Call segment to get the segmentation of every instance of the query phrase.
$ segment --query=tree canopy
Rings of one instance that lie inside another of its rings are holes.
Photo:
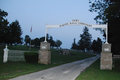
[[[21,37],[22,33],[22,30],[20,26],[18,21],[16,20],[10,24],[9,23],[6,18],[5,20],[5,17],[9,14],[3,10],[0,9],[0,43],[4,43],[11,44],[12,46],[13,43],[17,44],[21,43],[22,45],[22,42],[23,38]]]
[[[6,37],[4,36],[7,36],[8,28],[9,21],[8,23],[7,19],[4,18],[9,14],[3,10],[0,9],[0,43],[6,42],[4,41]]]
[[[51,47],[60,47],[62,43],[62,41],[58,40],[54,41],[52,35],[51,37],[48,33],[47,35],[47,42],[49,42]],[[41,38],[36,38],[31,40],[31,45],[35,45],[35,47],[39,47],[42,41],[43,43],[45,41],[45,37],[39,37]],[[24,39],[25,43],[25,44],[30,43],[30,39],[29,35],[25,35],[25,41]]]
[[[120,27],[119,29],[120,24],[119,20],[120,22],[120,0],[89,0],[90,6],[90,11],[92,12],[96,12],[99,14],[93,19],[95,19],[97,23],[102,24],[108,23],[108,42],[111,43],[112,43],[112,52],[115,54],[120,54],[119,47],[120,43],[119,40],[120,42],[120,37],[118,37],[119,35]]]
[[[97,53],[95,52],[100,53],[102,49],[102,42],[100,38],[97,38],[97,40],[93,40],[91,47],[94,52]]]
[[[74,43],[73,41],[71,49],[78,50],[78,46],[75,41],[75,37],[74,39]]]
[[[30,39],[29,35],[25,35],[25,40],[24,38],[25,44],[26,46],[28,42],[30,45]]]
[[[9,29],[9,36],[10,44],[14,43],[18,43],[16,44],[21,43],[22,45],[22,37],[21,39],[22,31],[18,21],[16,20],[10,24]]]
[[[57,46],[55,47],[60,47],[62,43],[60,40],[56,40],[55,45]]]
[[[91,46],[91,39],[92,37],[90,33],[89,34],[89,29],[86,27],[84,27],[83,32],[83,34],[80,34],[81,39],[80,39],[78,43],[79,49],[83,51],[88,50],[90,50]]]

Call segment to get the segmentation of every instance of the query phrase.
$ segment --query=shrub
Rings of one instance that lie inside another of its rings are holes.
[[[38,53],[36,52],[24,52],[24,55],[26,62],[31,63],[37,63],[38,61]]]
[[[118,69],[116,70],[120,71],[120,59],[115,59],[114,63],[115,69]]]

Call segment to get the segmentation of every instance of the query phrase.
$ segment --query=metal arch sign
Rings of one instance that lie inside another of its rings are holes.
[[[80,21],[76,19],[77,20],[72,20],[72,21],[58,26],[60,26],[61,27],[69,25],[83,25],[88,27],[92,27],[93,26],[86,23],[80,22]]]
[[[106,44],[108,44],[108,40],[107,36],[108,38],[107,32],[108,34],[107,25],[92,25],[85,23],[81,22],[77,19],[75,19],[70,22],[59,25],[46,25],[45,39],[45,42],[48,42],[46,40],[47,30],[50,28],[57,28],[66,26],[75,25],[80,25],[78,26],[83,25],[87,27],[96,28],[101,28],[105,30],[106,34]]]

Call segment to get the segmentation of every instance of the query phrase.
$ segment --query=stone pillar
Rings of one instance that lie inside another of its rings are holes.
[[[109,70],[112,70],[112,57],[111,48],[111,44],[103,44],[102,46],[101,59],[100,67],[103,71],[103,69]]]
[[[45,64],[47,64],[45,65],[51,64],[51,54],[50,47],[50,43],[46,42],[41,42],[39,53],[38,59],[38,63]]]
[[[3,63],[6,63],[8,59],[8,53],[9,49],[7,47],[7,45],[5,49],[3,49],[4,51],[3,59]]]

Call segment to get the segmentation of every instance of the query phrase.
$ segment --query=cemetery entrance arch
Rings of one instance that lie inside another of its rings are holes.
[[[70,22],[59,25],[46,25],[45,40],[44,42],[41,42],[41,44],[39,52],[39,58],[38,63],[46,64],[50,64],[51,62],[51,56],[50,58],[51,54],[50,47],[50,42],[49,44],[46,40],[47,30],[50,28],[58,28],[70,25],[83,25],[87,27],[96,28],[101,28],[105,30],[106,34],[106,43],[102,45],[101,59],[100,68],[103,69],[110,69],[111,71],[112,67],[112,57],[111,48],[111,44],[108,43],[108,36],[107,32],[108,34],[107,24],[105,25],[92,25],[85,23],[81,22],[77,19],[76,19],[74,20],[73,20]]]
[[[79,26],[83,25],[87,27],[96,28],[101,28],[105,30],[106,34],[106,44],[108,44],[108,37],[107,33],[108,33],[107,25],[92,25],[85,23],[81,22],[77,19],[76,19],[74,20],[73,20],[70,22],[59,25],[46,25],[45,39],[44,43],[45,42],[47,42],[46,39],[46,37],[48,29],[53,28],[58,28],[70,25],[79,25]]]

